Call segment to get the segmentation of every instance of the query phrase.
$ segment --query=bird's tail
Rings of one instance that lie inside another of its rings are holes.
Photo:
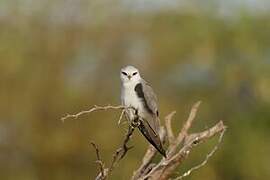
[[[138,127],[141,132],[144,136],[164,157],[166,157],[166,152],[163,147],[161,140],[157,132],[155,132],[148,122],[145,120],[141,120],[141,122]]]

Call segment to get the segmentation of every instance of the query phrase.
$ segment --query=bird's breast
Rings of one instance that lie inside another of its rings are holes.
[[[123,105],[128,106],[129,106],[133,107],[137,109],[141,109],[142,103],[141,99],[138,97],[134,89],[135,88],[123,88],[122,91],[122,101]]]

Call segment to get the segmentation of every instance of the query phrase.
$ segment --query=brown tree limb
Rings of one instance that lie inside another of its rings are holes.
[[[176,170],[188,156],[193,148],[199,144],[206,141],[219,133],[220,135],[218,142],[210,152],[206,156],[204,160],[199,164],[193,167],[187,171],[182,175],[175,179],[178,180],[183,178],[189,175],[194,171],[204,166],[213,155],[222,141],[223,136],[227,127],[221,121],[212,127],[204,131],[197,133],[188,133],[193,123],[200,105],[200,101],[193,105],[188,118],[184,124],[181,130],[175,138],[171,124],[172,117],[174,116],[175,112],[171,113],[165,117],[165,128],[161,126],[159,134],[162,140],[162,141],[167,140],[168,142],[167,154],[167,158],[161,158],[159,162],[153,164],[153,160],[158,151],[150,144],[142,160],[140,167],[133,173],[132,180],[143,180],[147,179],[156,180],[167,180],[174,174]],[[111,162],[109,167],[105,169],[105,166],[101,159],[98,147],[93,143],[91,143],[95,149],[97,158],[96,162],[99,166],[99,173],[95,180],[103,180],[108,178],[116,166],[119,162],[126,154],[128,150],[133,147],[128,147],[127,144],[130,139],[137,124],[140,123],[140,118],[139,116],[133,121],[128,120],[129,124],[129,128],[125,136],[123,143],[120,148],[118,148],[114,154]],[[72,115],[69,114],[61,119],[63,121],[69,118],[77,118],[82,115],[85,114],[100,110],[107,110],[111,109],[116,110],[122,110],[118,123],[120,123],[125,113],[126,109],[130,108],[136,111],[134,108],[130,107],[118,106],[113,106],[110,105],[106,106],[95,106],[88,110],[79,112],[79,113]]]
[[[162,158],[156,165],[152,166],[150,172],[141,172],[141,175],[136,179],[135,179],[133,175],[133,180],[137,180],[137,179],[142,180],[146,179],[157,180],[166,180],[170,178],[175,172],[177,167],[182,164],[182,163],[188,156],[193,148],[199,144],[216,135],[219,134],[221,135],[217,144],[211,152],[207,155],[205,160],[199,165],[192,168],[184,174],[177,178],[182,178],[187,176],[193,171],[203,166],[207,163],[209,158],[215,153],[219,144],[221,143],[224,132],[225,132],[226,126],[225,127],[222,121],[221,121],[212,127],[204,131],[197,133],[187,134],[195,118],[200,102],[197,102],[192,108],[189,116],[183,127],[176,138],[172,142],[172,137],[169,141],[169,146],[167,151],[171,154],[166,158]],[[165,122],[167,134],[168,136],[168,132],[172,132],[171,125],[167,125],[172,121],[168,118],[172,118],[172,116],[167,116],[166,122]],[[149,169],[146,166],[145,169]]]
[[[182,173],[184,174],[174,179],[175,180],[180,180],[187,176],[189,176],[193,171],[197,170],[206,165],[208,161],[214,154],[217,150],[223,139],[224,134],[226,130],[227,129],[223,129],[223,130],[220,134],[219,139],[217,143],[212,150],[208,153],[203,161],[199,164],[193,167],[184,173]]]
[[[119,162],[126,154],[132,147],[128,147],[127,143],[128,143],[134,131],[134,128],[130,126],[126,134],[123,142],[122,147],[118,148],[114,154],[113,155],[112,160],[109,167],[105,169],[104,167],[104,163],[102,162],[100,158],[99,151],[96,145],[94,147],[96,151],[97,156],[99,164],[100,164],[100,171],[97,177],[96,176],[96,180],[103,180],[108,178],[114,169],[115,167]]]
[[[192,134],[186,139],[189,139],[181,149],[171,158],[164,161],[163,164],[156,168],[157,170],[149,174],[149,176],[156,177],[161,180],[165,179],[164,180],[169,178],[180,164],[187,158],[190,153],[192,149],[192,148],[217,134],[222,133],[226,128],[223,123],[222,121],[221,121],[211,128],[202,132],[194,134]]]
[[[132,147],[130,147],[127,145],[134,131],[135,126],[134,128],[133,124],[134,124],[132,121],[128,120],[130,123],[129,127],[124,139],[123,143],[120,148],[117,149],[112,158],[112,160],[109,167],[105,169],[105,166],[101,159],[98,147],[95,143],[91,143],[94,148],[96,152],[97,159],[96,163],[98,163],[100,171],[97,177],[96,176],[96,180],[102,180],[107,179],[115,167],[118,163],[126,154]],[[60,119],[64,122],[66,119],[71,118],[77,119],[79,116],[97,111],[104,110],[121,110],[121,113],[118,122],[119,125],[127,109],[131,109],[136,110],[132,107],[126,107],[121,105],[115,106],[110,105],[104,106],[99,106],[95,105],[94,107],[89,109],[89,110],[82,111],[75,114],[68,114]],[[137,117],[134,121],[139,119],[141,117]]]
[[[133,146],[129,147],[128,147],[127,143],[128,143],[134,131],[134,127],[130,126],[129,127],[123,143],[121,150],[121,154],[120,159],[121,159],[125,156],[128,151],[129,150],[133,148]]]

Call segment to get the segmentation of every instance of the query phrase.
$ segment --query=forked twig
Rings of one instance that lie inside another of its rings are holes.
[[[101,159],[99,150],[97,146],[94,142],[91,142],[91,144],[95,150],[97,158],[96,162],[99,166],[100,167],[100,171],[99,176],[95,179],[99,179],[102,180],[106,179],[107,175],[107,173],[105,173],[105,171],[104,166],[105,166]]]
[[[201,103],[201,101],[199,101],[193,105],[190,112],[189,116],[187,120],[184,124],[175,141],[173,142],[175,143],[171,143],[169,147],[169,152],[168,156],[171,157],[171,155],[175,153],[176,150],[179,145],[184,139],[187,135],[188,131],[190,128],[196,116],[197,112],[198,109]]]
[[[101,160],[98,147],[92,141],[91,145],[92,144],[96,151],[97,159],[99,160],[95,161],[99,164],[100,168],[100,171],[97,177],[96,176],[96,180],[103,180],[107,178],[110,175],[117,164],[126,154],[132,147],[128,147],[128,145],[127,144],[134,131],[134,128],[132,127],[130,127],[125,137],[122,147],[118,148],[114,154],[113,155],[112,160],[109,167],[105,169],[104,164]]]
[[[214,154],[217,148],[221,141],[226,128],[222,121],[221,121],[212,127],[204,131],[197,133],[187,134],[195,118],[200,102],[197,102],[192,108],[189,116],[183,127],[176,138],[173,141],[173,138],[168,138],[169,146],[167,152],[169,152],[167,158],[162,158],[156,165],[152,166],[150,161],[149,166],[151,165],[151,170],[147,172],[148,167],[145,167],[145,172],[141,171],[141,174],[137,176],[139,178],[133,178],[133,180],[142,180],[146,179],[157,180],[166,180],[170,178],[175,172],[177,167],[183,163],[183,162],[188,156],[193,148],[199,144],[216,135],[217,134],[221,134],[218,144],[214,148],[207,156],[206,160],[201,164],[193,168],[189,171],[184,174],[181,178],[188,176],[193,171],[200,168],[207,163],[209,158]],[[172,116],[167,116],[166,122],[165,122],[167,134],[168,135],[172,136],[171,131],[172,133],[171,125],[168,124],[172,122],[171,121]]]
[[[99,165],[99,171],[100,171],[97,177],[96,176],[96,180],[102,180],[107,179],[107,178],[115,167],[117,163],[121,160],[132,147],[128,147],[127,143],[128,143],[134,131],[134,127],[129,125],[129,127],[128,131],[125,136],[123,143],[120,148],[118,148],[114,154],[111,162],[109,168],[105,168],[105,164],[102,162],[99,149],[97,145],[93,142],[91,142],[91,144],[94,148],[96,153],[97,159],[96,163]],[[82,111],[75,114],[68,114],[60,119],[64,122],[66,119],[71,118],[77,119],[79,116],[97,111],[104,110],[122,110],[118,121],[118,124],[120,124],[127,109],[135,109],[132,107],[126,107],[121,105],[115,106],[110,105],[104,106],[99,106],[95,105],[94,107],[89,109],[89,110]]]
[[[212,150],[208,153],[203,161],[199,164],[193,167],[184,173],[180,176],[174,179],[175,180],[180,180],[187,176],[188,176],[194,171],[199,169],[207,164],[208,160],[212,157],[219,147],[219,146],[221,143],[223,139],[224,134],[226,130],[227,129],[223,129],[223,131],[221,132],[217,143]]]

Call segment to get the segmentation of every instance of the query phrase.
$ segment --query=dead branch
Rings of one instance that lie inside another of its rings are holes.
[[[171,157],[175,152],[180,143],[183,141],[187,134],[196,116],[197,112],[198,109],[201,103],[201,101],[198,101],[198,102],[194,104],[191,110],[188,118],[178,135],[174,143],[171,143],[169,146],[168,157]]]
[[[185,143],[185,145],[171,158],[164,160],[165,161],[160,164],[161,165],[156,167],[155,171],[151,172],[148,177],[155,177],[151,179],[168,179],[174,172],[179,165],[187,158],[191,151],[193,147],[194,147],[200,143],[215,135],[224,131],[225,127],[222,122],[221,120],[220,122],[208,130],[204,131],[200,133],[190,135],[193,137],[188,137],[189,141]]]
[[[95,150],[96,152],[97,159],[96,163],[98,164],[100,168],[100,172],[96,179],[102,180],[106,179],[107,175],[107,171],[105,172],[104,166],[105,166],[101,159],[99,150],[97,146],[94,142],[91,142],[91,144]]]
[[[120,148],[117,149],[112,158],[112,160],[109,167],[105,169],[105,165],[102,161],[100,155],[100,151],[96,144],[92,141],[91,144],[94,148],[96,153],[97,159],[96,163],[99,165],[99,174],[97,175],[96,180],[102,180],[107,179],[117,164],[126,154],[132,147],[130,147],[127,145],[134,131],[134,127],[130,125],[129,124],[128,130],[124,138],[124,139],[123,143]],[[135,109],[131,107],[126,107],[121,105],[115,106],[110,105],[104,106],[99,106],[95,105],[94,107],[89,109],[89,110],[82,111],[75,114],[68,114],[60,119],[64,122],[66,119],[71,118],[77,119],[79,116],[97,111],[106,110],[121,110],[121,113],[118,122],[119,125],[127,109]]]
[[[62,121],[64,122],[66,119],[71,118],[77,119],[78,117],[82,115],[91,113],[95,111],[106,110],[122,110],[119,121],[121,121],[121,120],[123,116],[124,112],[122,112],[126,109],[131,108],[133,107],[127,107],[120,105],[114,106],[110,105],[104,106],[100,106],[94,105],[94,107],[89,109],[90,110],[85,110],[77,113],[75,114],[68,114],[65,116],[61,118],[61,122]]]
[[[210,158],[211,157],[212,157],[217,150],[222,141],[224,134],[226,130],[225,128],[220,134],[218,142],[214,147],[206,156],[204,160],[199,164],[193,167],[184,173],[182,173],[184,174],[174,179],[175,180],[180,180],[187,176],[189,176],[193,171],[197,170],[207,164],[207,163]]]
[[[127,143],[128,143],[134,131],[134,127],[130,126],[129,127],[129,128],[125,137],[121,150],[121,154],[120,159],[121,159],[126,155],[127,151],[131,149],[132,147],[133,149],[133,146],[129,147],[128,147]]]
[[[176,178],[175,180],[179,180],[189,175],[194,171],[204,166],[217,150],[222,141],[226,128],[222,121],[221,121],[212,127],[208,129],[198,133],[188,133],[194,121],[199,107],[201,102],[199,101],[193,105],[188,118],[181,129],[176,138],[173,132],[171,124],[172,119],[175,114],[175,111],[171,113],[165,117],[165,127],[161,126],[159,134],[162,141],[168,140],[167,158],[163,158],[157,163],[153,163],[153,160],[158,151],[151,145],[148,147],[141,164],[137,170],[135,170],[131,179],[134,180],[143,180],[147,179],[156,180],[166,180],[170,178],[178,170],[176,170],[183,162],[188,156],[193,148],[199,144],[206,141],[216,135],[220,133],[219,139],[217,143],[212,150],[208,153],[203,161],[199,164],[193,167],[187,171],[182,175]],[[96,162],[99,166],[99,173],[95,180],[103,180],[108,178],[116,166],[119,162],[126,154],[132,147],[128,147],[127,143],[128,143],[136,127],[140,120],[139,116],[132,121],[132,123],[129,119],[129,127],[124,139],[123,143],[120,148],[118,148],[114,154],[111,162],[109,167],[105,169],[105,165],[102,161],[100,155],[99,150],[95,143],[91,143],[94,148],[96,152],[97,160]],[[69,118],[77,118],[82,115],[101,110],[121,110],[121,114],[117,124],[120,124],[125,112],[128,108],[135,109],[131,107],[119,106],[113,106],[109,105],[107,106],[95,106],[88,110],[79,112],[79,113],[71,115],[69,114],[60,119],[63,121]]]
[[[107,179],[112,172],[115,167],[119,162],[126,154],[132,147],[128,147],[128,145],[127,144],[131,137],[134,131],[134,128],[130,126],[128,131],[125,137],[122,147],[118,148],[114,154],[112,158],[112,160],[109,167],[107,168],[105,168],[105,166],[101,159],[98,147],[97,146],[94,142],[91,142],[91,143],[94,148],[96,152],[97,159],[96,163],[98,163],[100,168],[99,169],[99,173],[96,178],[96,180],[103,180]]]
[[[200,168],[206,164],[211,156],[215,153],[218,147],[222,140],[223,135],[226,129],[222,121],[213,126],[213,127],[201,132],[197,133],[187,134],[196,116],[197,111],[200,104],[198,101],[192,108],[189,116],[183,127],[176,138],[174,138],[171,127],[170,123],[174,113],[169,114],[165,119],[165,124],[167,133],[168,139],[168,151],[167,149],[168,154],[167,158],[162,158],[158,164],[151,166],[151,170],[147,172],[141,171],[139,175],[133,176],[132,180],[142,180],[146,179],[157,180],[166,180],[170,178],[174,173],[175,175],[176,170],[188,156],[193,148],[199,144],[216,135],[219,134],[221,135],[217,144],[211,152],[207,155],[205,160],[200,164],[192,168],[182,175],[177,178],[177,180],[185,177],[191,174],[191,172]],[[143,168],[147,170],[149,168],[145,167]],[[147,164],[151,165],[151,161]]]
[[[171,125],[171,121],[173,116],[175,115],[176,111],[171,112],[170,114],[165,117],[165,125],[167,133],[168,140],[169,144],[173,144],[175,140],[175,138]]]

